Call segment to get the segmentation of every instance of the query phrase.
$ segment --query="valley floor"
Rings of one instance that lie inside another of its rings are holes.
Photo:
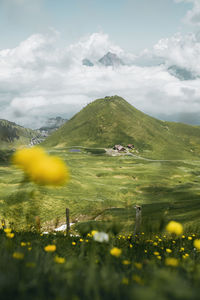
[[[113,157],[106,155],[95,155],[84,151],[78,152],[71,152],[68,148],[49,150],[50,154],[58,155],[65,160],[69,168],[71,176],[69,184],[61,188],[52,188],[38,187],[34,184],[23,182],[23,176],[22,172],[9,165],[0,165],[0,217],[17,229],[34,227],[36,215],[40,217],[43,230],[51,230],[65,223],[65,210],[67,206],[70,210],[71,222],[75,222],[74,228],[81,225],[93,227],[94,222],[100,226],[104,223],[115,222],[119,224],[122,232],[133,232],[135,213],[134,204],[142,205],[143,221],[143,229],[151,227],[153,231],[157,230],[169,220],[174,219],[181,222],[188,230],[192,227],[197,227],[200,223],[199,217],[200,213],[200,161],[167,161],[145,160],[132,156],[121,156]]]

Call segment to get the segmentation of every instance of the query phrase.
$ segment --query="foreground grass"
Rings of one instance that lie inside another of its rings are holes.
[[[55,234],[46,235],[30,232],[14,232],[14,237],[10,238],[1,229],[0,236],[0,294],[3,299],[106,299],[156,299],[187,299],[199,299],[200,288],[199,284],[200,276],[200,253],[194,249],[193,242],[198,236],[194,234],[186,235],[179,238],[174,238],[163,234],[150,236],[144,234],[140,236],[122,235],[115,236],[110,234],[110,239],[108,243],[101,243],[94,241],[91,235],[67,237],[63,234]],[[114,247],[121,249],[122,253],[117,257],[111,255],[110,250]],[[55,245],[57,249],[53,252],[46,252],[44,248],[48,245]],[[175,258],[175,260],[167,260],[167,258]]]

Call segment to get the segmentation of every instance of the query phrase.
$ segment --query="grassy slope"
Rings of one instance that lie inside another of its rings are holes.
[[[23,177],[20,171],[8,166],[4,166],[0,167],[0,188],[1,192],[0,201],[0,216],[8,221],[13,222],[18,226],[30,224],[34,223],[34,216],[39,215],[43,223],[51,221],[53,227],[58,216],[61,225],[65,220],[65,208],[69,207],[72,222],[77,218],[81,221],[95,220],[115,220],[122,223],[122,228],[131,231],[133,230],[135,211],[132,206],[137,203],[143,205],[143,217],[145,226],[149,226],[149,220],[151,220],[151,226],[156,227],[162,217],[166,220],[175,219],[187,225],[199,225],[200,201],[199,203],[200,191],[199,184],[200,166],[200,162],[151,162],[135,159],[131,157],[109,157],[105,155],[99,156],[83,153],[71,153],[64,149],[55,149],[50,153],[63,157],[70,169],[71,179],[68,185],[58,189],[38,187],[31,184],[20,184]]]
[[[77,146],[75,145],[90,147],[111,147],[115,144],[121,144],[125,145],[129,143],[134,144],[141,154],[147,157],[154,157],[164,159],[178,159],[199,157],[200,153],[200,128],[198,127],[178,123],[164,122],[151,117],[136,109],[122,98],[116,96],[108,98],[99,99],[88,105],[63,126],[49,137],[44,143],[45,146]]]
[[[33,130],[25,128],[14,123],[6,120],[0,120],[0,148],[9,148],[21,146],[29,144],[31,139],[37,135],[37,132]]]

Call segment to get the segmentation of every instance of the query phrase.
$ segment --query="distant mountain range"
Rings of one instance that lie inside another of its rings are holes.
[[[37,130],[28,129],[16,124],[16,123],[1,119],[0,120],[0,149],[9,148],[16,148],[20,146],[31,146],[39,144],[44,141],[45,138],[51,133],[56,130],[66,122],[67,120],[60,117],[55,117],[57,118],[49,118],[46,123],[45,126]]]
[[[168,67],[168,72],[172,75],[176,77],[180,80],[182,81],[193,80],[197,79],[200,76],[197,76],[191,72],[191,71],[184,68],[179,67],[175,65]]]
[[[96,64],[98,64],[106,66],[106,67],[111,66],[119,67],[120,66],[125,65],[125,63],[114,53],[109,52],[106,54],[96,62],[95,63],[91,62],[88,58],[86,58],[82,60],[82,64],[89,67],[93,67]]]
[[[68,119],[63,119],[62,117],[58,116],[59,117],[51,118],[47,119],[46,123],[41,127],[38,129],[41,131],[48,131],[46,132],[50,133],[57,129],[64,124],[67,120]]]
[[[153,157],[157,159],[183,159],[188,158],[192,159],[196,158],[200,159],[200,127],[188,125],[180,123],[162,121],[149,116],[138,110],[122,98],[117,96],[112,96],[97,100],[89,104],[78,113],[60,128],[51,135],[44,141],[43,145],[49,147],[59,146],[63,147],[65,146],[69,147],[74,146],[111,148],[116,144],[124,146],[129,144],[133,144],[140,154],[146,157]]]
[[[30,143],[31,139],[36,137],[39,133],[37,131],[30,129],[25,128],[12,122],[6,120],[0,119],[0,148],[5,148],[9,147],[10,148],[19,146],[23,145],[27,145]]]
[[[92,62],[90,59],[86,58],[82,60],[82,64],[88,67],[93,67],[96,65],[102,65],[106,67],[112,66],[114,67],[118,67],[126,65],[126,63],[121,59],[115,53],[109,52],[106,54],[101,58],[98,61]],[[182,81],[189,80],[194,80],[200,77],[198,76],[191,71],[181,67],[174,65],[171,66],[166,68],[167,71],[173,76],[177,78]],[[164,61],[160,60],[160,62],[158,59],[159,64],[157,65],[164,64]],[[153,64],[149,65],[149,63],[146,67],[154,66]],[[145,63],[141,66],[145,67]],[[136,65],[138,65],[137,60],[136,61]],[[131,64],[134,65],[134,62]],[[140,62],[139,66],[141,64]]]

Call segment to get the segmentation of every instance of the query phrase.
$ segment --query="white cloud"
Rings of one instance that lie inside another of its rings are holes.
[[[122,49],[110,41],[108,35],[101,33],[96,33],[84,38],[77,43],[64,48],[57,48],[59,35],[55,34],[46,36],[39,34],[33,35],[14,49],[7,49],[0,51],[0,118],[4,118],[26,126],[40,127],[48,116],[62,116],[68,118],[88,103],[97,98],[117,94],[123,97],[138,108],[154,116],[164,116],[170,118],[171,114],[179,115],[188,112],[192,115],[200,112],[200,80],[186,81],[181,82],[166,71],[165,65],[147,67],[132,65],[115,68],[96,65],[92,67],[86,67],[81,64],[82,59],[86,57],[95,62],[108,51],[114,52],[124,59],[134,59],[134,55],[125,53]],[[180,52],[173,60],[185,66],[188,60],[192,60],[194,37],[188,39],[185,47],[179,47],[181,38],[170,41],[166,40],[158,43],[153,53],[154,57],[161,55],[170,61],[175,56],[166,54],[173,50],[174,44]],[[192,68],[198,71],[194,64],[190,62]]]
[[[185,22],[191,25],[200,26],[200,1],[198,0],[176,0],[174,1],[178,3],[181,2],[185,2],[192,3],[193,5],[192,9],[188,11],[184,19]]]
[[[169,38],[165,38],[160,40],[154,47],[154,51],[153,52],[155,56],[163,58],[169,66],[176,65],[182,68],[185,68],[190,71],[197,75],[200,75],[200,65],[196,62],[200,61],[200,37],[199,33],[195,34],[193,33],[185,35],[184,36],[179,33]]]

